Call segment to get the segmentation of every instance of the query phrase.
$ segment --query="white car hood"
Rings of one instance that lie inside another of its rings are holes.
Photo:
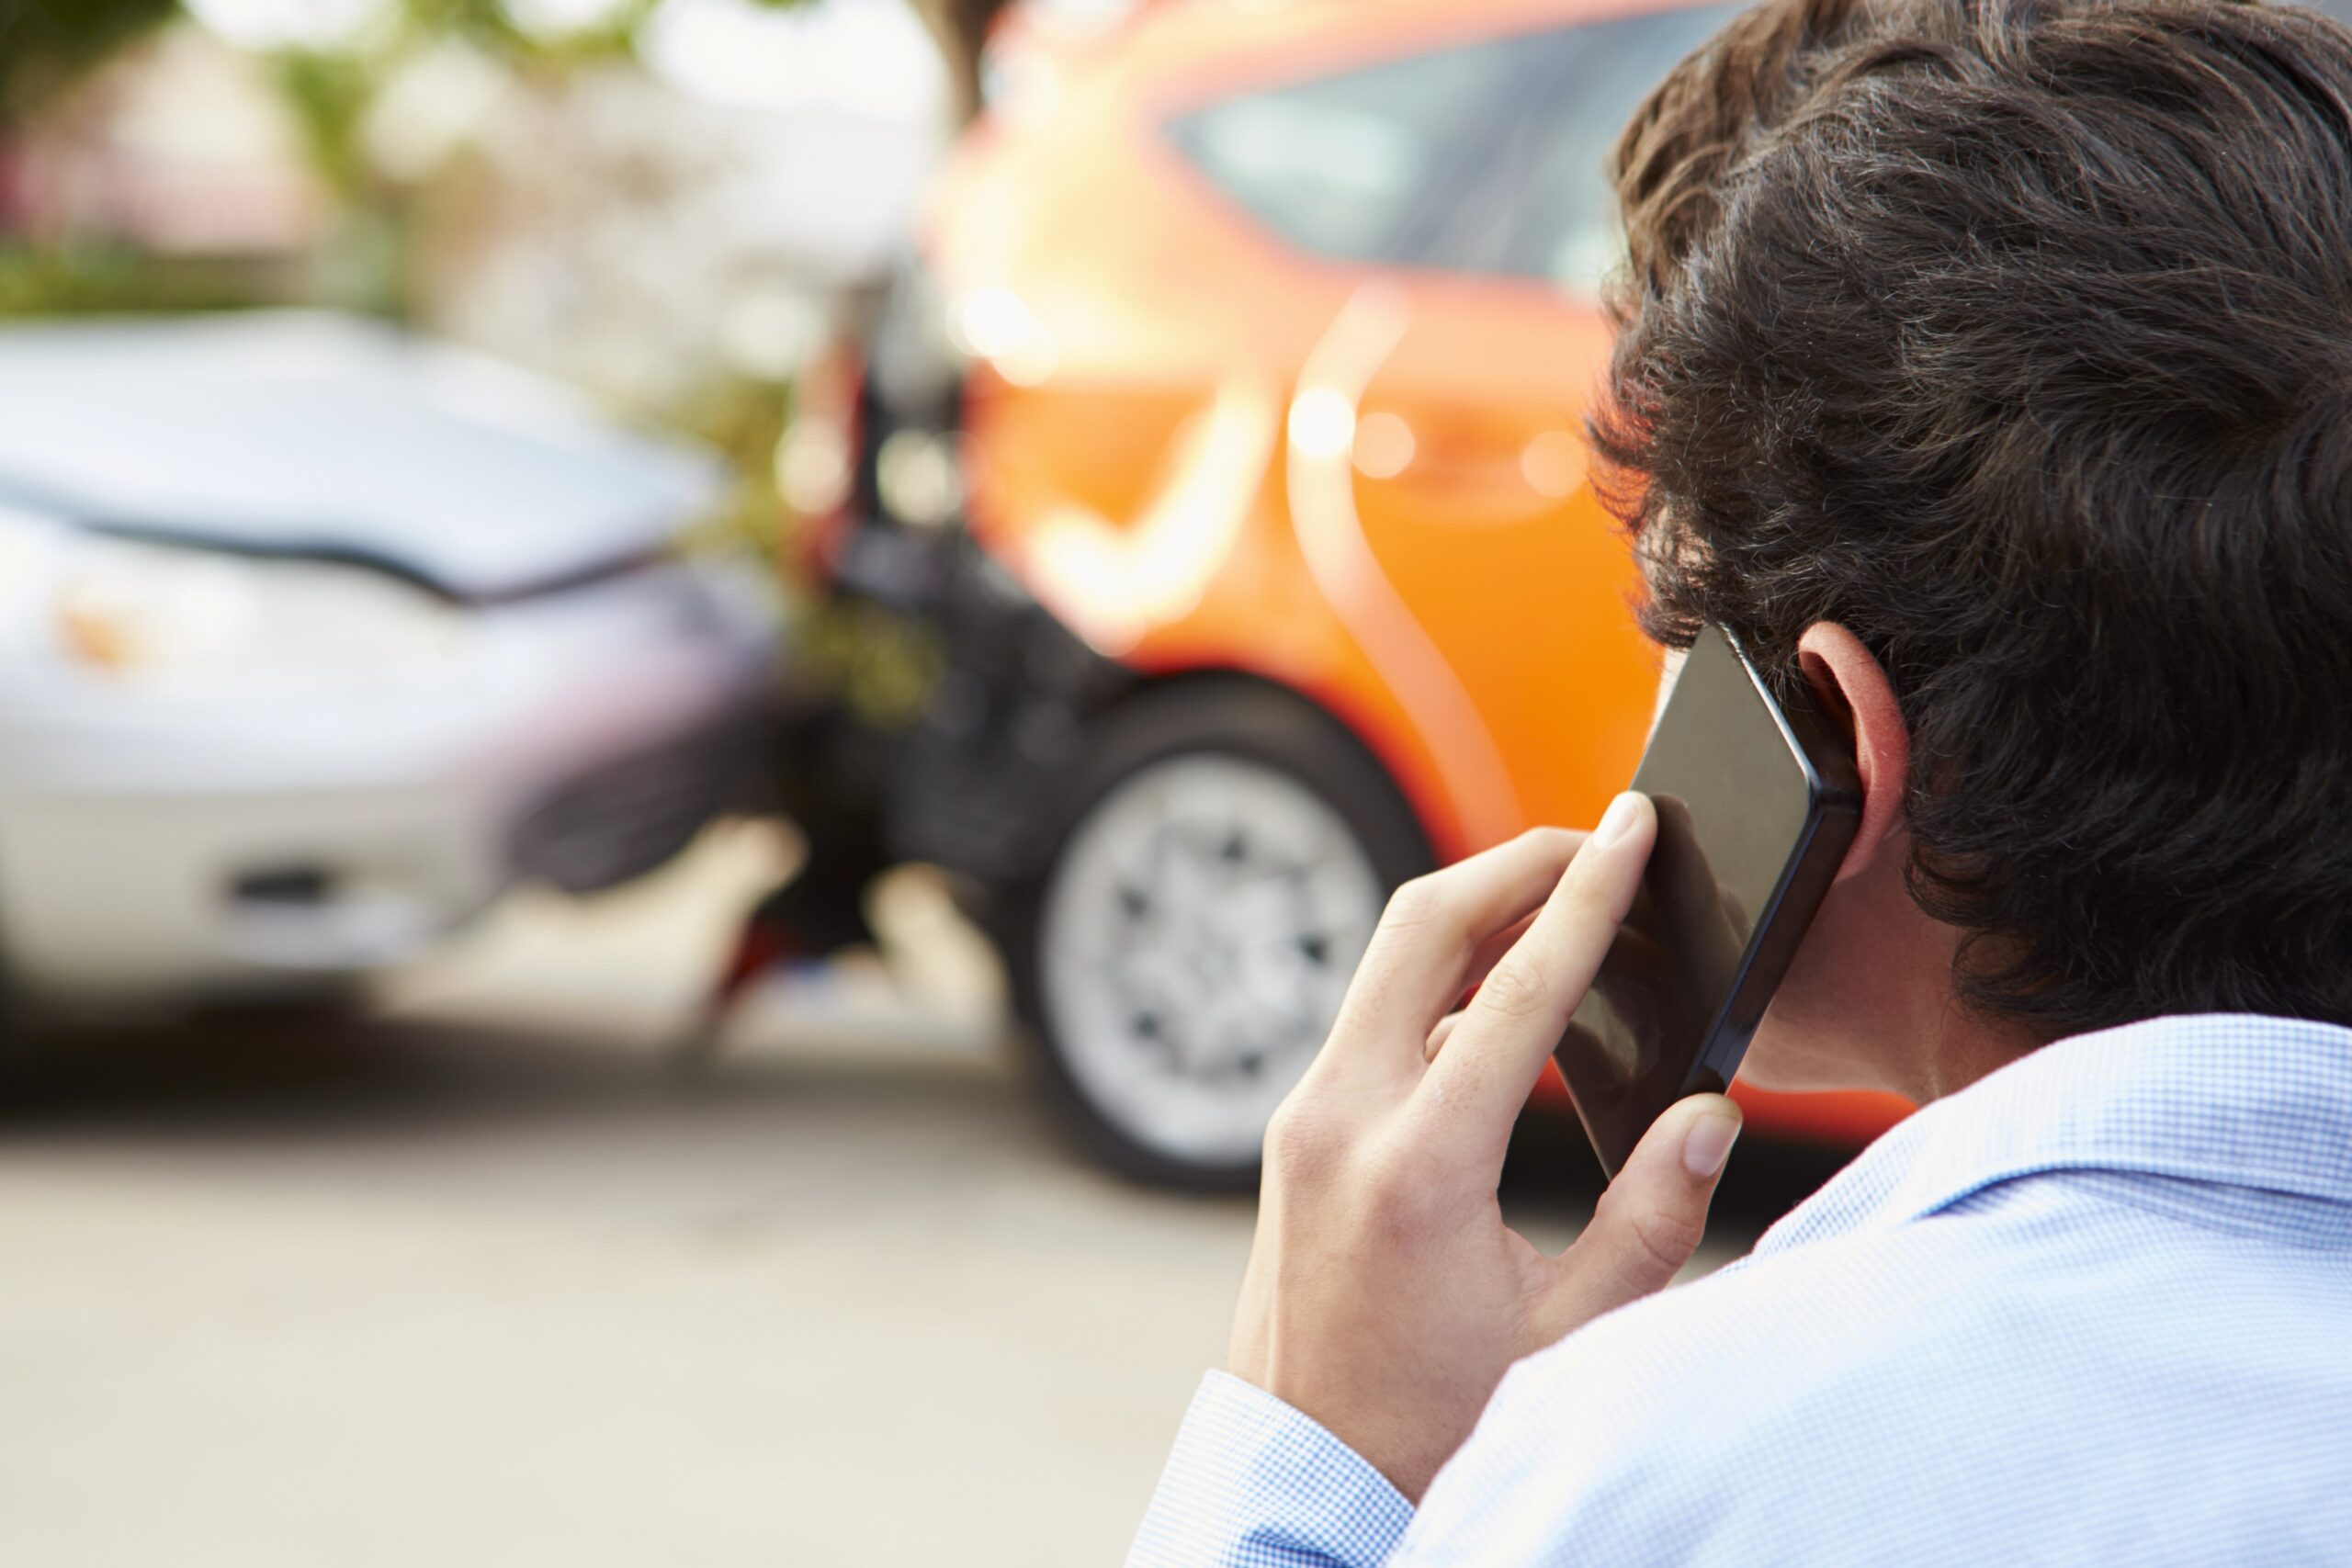
[[[595,574],[655,551],[718,502],[723,479],[718,463],[699,452],[626,432],[553,384],[472,353],[407,338],[380,324],[321,312],[266,312],[209,317],[49,324],[0,330],[0,501],[87,526],[240,549],[322,555],[373,563],[464,599],[503,599]]]

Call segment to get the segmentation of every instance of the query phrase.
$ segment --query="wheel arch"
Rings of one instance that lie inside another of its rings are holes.
[[[1162,671],[1141,671],[1104,711],[1157,692],[1231,690],[1261,693],[1287,702],[1348,748],[1387,780],[1419,831],[1429,864],[1434,865],[1453,857],[1447,852],[1460,835],[1450,801],[1429,798],[1416,777],[1416,771],[1379,739],[1379,728],[1341,701],[1336,701],[1304,685],[1239,665],[1203,664]]]

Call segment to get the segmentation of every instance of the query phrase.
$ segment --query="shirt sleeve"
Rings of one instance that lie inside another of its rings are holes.
[[[1127,1562],[1134,1568],[1374,1568],[1386,1561],[1413,1517],[1413,1507],[1378,1471],[1319,1424],[1272,1394],[1226,1372],[1210,1371],[1195,1395]]]

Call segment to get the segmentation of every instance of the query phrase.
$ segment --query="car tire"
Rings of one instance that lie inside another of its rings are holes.
[[[1204,680],[1148,689],[1117,704],[1091,724],[1068,788],[1048,805],[1057,824],[1039,872],[1004,899],[999,932],[1035,1077],[1049,1103],[1089,1151],[1117,1172],[1152,1184],[1198,1190],[1240,1190],[1255,1184],[1265,1119],[1318,1048],[1390,890],[1432,866],[1432,851],[1416,816],[1384,767],[1351,733],[1314,705],[1279,689],[1241,681]]]

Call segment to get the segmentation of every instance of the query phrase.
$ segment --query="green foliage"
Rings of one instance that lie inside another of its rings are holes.
[[[246,307],[270,302],[281,290],[242,262],[210,259],[163,260],[122,245],[82,243],[43,248],[0,242],[0,319],[62,314],[204,310]]]
[[[361,142],[361,126],[376,85],[377,73],[360,57],[308,51],[288,51],[271,62],[278,88],[303,133],[313,165],[331,186],[347,200],[358,197],[368,183],[368,166]]]
[[[853,598],[827,598],[805,604],[796,620],[793,643],[797,682],[807,689],[829,693],[863,723],[880,729],[901,729],[920,721],[946,667],[946,654],[938,632],[923,621]]]
[[[632,54],[640,33],[660,0],[626,0],[595,26],[559,38],[538,38],[517,27],[501,0],[401,0],[401,33],[410,39],[458,37],[499,56],[527,64],[560,63]],[[750,0],[753,4],[775,11],[805,4],[807,0]]]
[[[517,27],[502,0],[401,0],[396,22],[365,49],[348,51],[287,49],[271,61],[280,89],[301,124],[317,169],[347,201],[364,200],[368,193],[368,172],[360,141],[360,128],[375,94],[401,60],[436,39],[458,39],[522,71],[559,70],[588,62],[628,57],[659,0],[627,0],[594,27],[557,38],[539,38]],[[174,0],[104,0],[117,6],[145,3],[169,9]],[[751,0],[770,9],[782,9],[806,3],[802,0]],[[74,0],[29,0],[61,6]],[[1,6],[27,0],[0,0]]]
[[[540,39],[518,28],[498,0],[402,0],[404,31],[413,38],[458,37],[495,55],[520,62],[533,62],[626,54],[658,0],[628,0],[598,26],[559,39]]]
[[[0,128],[28,117],[41,103],[121,45],[175,13],[177,0],[0,0]]]
[[[779,541],[782,509],[774,477],[774,455],[785,425],[789,399],[788,388],[772,380],[737,376],[703,388],[683,407],[666,411],[661,426],[694,437],[717,449],[727,461],[732,483],[724,509],[709,525],[710,543],[750,546],[764,554],[774,552]]]

